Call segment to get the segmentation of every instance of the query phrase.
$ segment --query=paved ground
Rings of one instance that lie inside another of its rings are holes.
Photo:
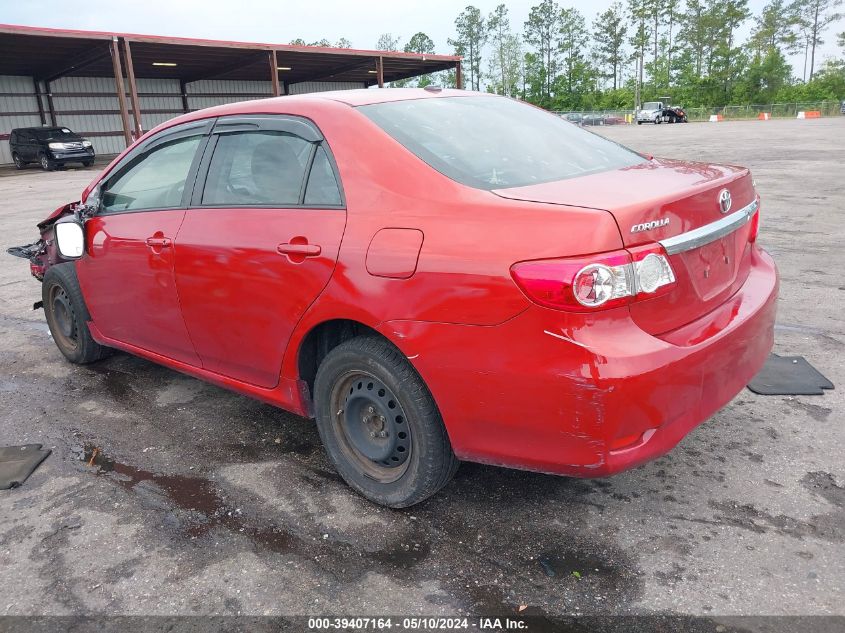
[[[844,614],[845,456],[843,389],[818,397],[759,397],[745,391],[662,460],[607,480],[581,481],[466,464],[441,495],[407,512],[378,509],[352,493],[330,469],[311,423],[124,354],[85,369],[66,364],[49,338],[42,312],[28,309],[41,293],[23,261],[3,255],[0,278],[0,437],[4,445],[42,442],[55,452],[21,489],[0,492],[0,614],[117,613],[121,614],[502,613],[529,604],[528,613]],[[604,128],[600,132],[637,149],[660,155],[746,164],[753,168],[763,200],[762,243],[774,254],[783,275],[776,352],[804,355],[839,386],[845,386],[844,214],[845,117],[840,119]],[[2,246],[25,243],[35,237],[34,224],[57,205],[74,197],[95,174],[91,171],[39,172],[0,175]],[[95,446],[100,452],[93,467],[86,465]]]

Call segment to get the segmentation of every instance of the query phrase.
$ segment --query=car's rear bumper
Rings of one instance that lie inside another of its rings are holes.
[[[764,252],[754,248],[748,280],[732,298],[699,320],[659,338],[646,333],[633,322],[626,307],[591,315],[572,314],[534,307],[498,326],[484,327],[412,322],[383,323],[381,330],[399,344],[428,384],[440,408],[456,454],[463,459],[562,474],[591,477],[611,474],[637,465],[666,453],[694,428],[730,401],[762,367],[772,346],[778,284],[775,262]]]

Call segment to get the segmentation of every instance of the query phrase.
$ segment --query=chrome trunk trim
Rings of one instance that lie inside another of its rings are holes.
[[[753,202],[739,210],[716,221],[692,230],[659,242],[669,255],[685,252],[705,245],[724,237],[747,223],[759,207],[759,202],[756,198]]]

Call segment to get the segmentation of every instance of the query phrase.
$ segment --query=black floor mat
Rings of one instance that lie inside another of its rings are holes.
[[[762,369],[747,386],[752,392],[763,395],[822,395],[824,389],[833,389],[834,385],[803,358],[799,356],[786,356],[782,357],[771,353]]]
[[[22,446],[0,447],[0,490],[8,489],[20,486],[51,453],[50,449],[42,449],[40,444],[30,444]]]

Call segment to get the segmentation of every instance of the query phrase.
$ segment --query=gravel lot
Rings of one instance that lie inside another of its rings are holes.
[[[522,604],[534,615],[683,613],[714,616],[768,614],[844,614],[845,458],[843,388],[815,397],[761,397],[745,391],[661,460],[606,480],[575,480],[466,464],[441,495],[407,512],[376,508],[352,492],[333,473],[310,422],[124,354],[85,368],[68,365],[50,340],[42,311],[31,311],[41,292],[25,261],[4,255],[0,269],[0,423],[2,444],[42,443],[54,452],[21,489],[0,492],[0,614],[511,614]],[[752,167],[763,200],[761,242],[774,256],[783,275],[775,352],[804,355],[839,387],[845,386],[845,256],[844,119],[605,127],[598,132],[638,150],[662,156],[743,164]],[[96,171],[74,170],[47,173],[31,169],[21,173],[1,171],[3,247],[31,242],[37,236],[34,224],[62,202],[75,199]]]

